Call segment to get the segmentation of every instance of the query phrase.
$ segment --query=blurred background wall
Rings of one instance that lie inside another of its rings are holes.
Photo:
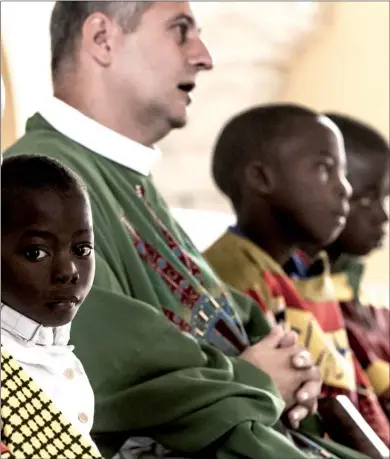
[[[293,2],[192,2],[202,24],[204,37],[215,58],[215,70],[200,76],[191,109],[189,126],[173,133],[160,144],[165,158],[157,166],[154,174],[156,182],[184,225],[198,245],[203,248],[213,241],[232,219],[228,202],[216,191],[210,176],[210,154],[214,140],[225,121],[238,111],[256,104],[279,101],[289,101],[304,104],[320,110],[339,111],[359,118],[375,126],[389,139],[389,2]],[[1,145],[3,149],[23,133],[26,119],[38,109],[43,99],[51,94],[50,69],[50,48],[48,26],[53,2],[21,2],[1,1],[1,71],[6,90],[7,100],[2,127]],[[387,248],[371,257],[367,277],[375,285],[385,289],[388,297],[389,265],[389,253]]]
[[[374,125],[389,139],[389,2],[339,2],[334,4],[327,31],[295,61],[287,86],[283,92],[282,100],[298,101],[321,110],[338,110],[358,117]]]

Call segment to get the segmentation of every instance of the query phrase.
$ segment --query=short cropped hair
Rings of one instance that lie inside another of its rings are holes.
[[[68,192],[77,191],[83,194],[88,198],[87,188],[79,176],[67,167],[63,165],[58,161],[45,156],[35,155],[18,155],[6,158],[3,162],[1,169],[1,215],[3,228],[6,227],[8,219],[11,217],[14,211],[22,211],[18,205],[18,198],[25,192],[43,191],[48,190],[66,194]]]
[[[212,172],[213,178],[219,190],[229,198],[236,210],[240,204],[241,196],[241,183],[243,179],[243,171],[249,161],[255,158],[270,159],[278,156],[283,149],[285,144],[294,134],[294,127],[297,121],[303,119],[317,119],[319,115],[315,112],[301,106],[290,104],[275,104],[256,107],[243,112],[232,118],[223,128],[214,146],[212,164]]]
[[[53,81],[59,73],[60,66],[66,59],[73,58],[77,47],[77,42],[81,35],[82,27],[86,19],[92,14],[96,12],[100,12],[116,20],[124,32],[130,32],[136,29],[143,14],[154,2],[144,1],[57,1],[52,12],[50,24],[51,48],[51,68]]]
[[[386,140],[376,129],[361,121],[346,115],[335,113],[325,113],[325,116],[329,118],[340,130],[343,136],[347,155],[354,154],[356,147],[363,147],[366,151],[388,154],[390,153],[389,144]]]

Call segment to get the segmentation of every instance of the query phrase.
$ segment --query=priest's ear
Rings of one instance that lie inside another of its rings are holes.
[[[123,32],[115,20],[100,12],[93,12],[85,21],[82,28],[81,53],[87,53],[99,64],[104,67],[109,67],[112,61],[113,55],[112,51],[116,43],[121,37]]]
[[[255,195],[260,196],[269,196],[274,191],[275,181],[274,172],[270,164],[257,160],[253,160],[248,162],[244,170],[244,174],[245,185],[248,190]]]

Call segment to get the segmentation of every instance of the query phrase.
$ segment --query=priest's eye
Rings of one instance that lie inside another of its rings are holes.
[[[88,257],[92,254],[93,248],[90,244],[81,244],[76,246],[75,246],[73,250],[75,255],[78,257],[82,258],[86,258]]]
[[[49,256],[48,252],[40,248],[36,247],[30,247],[26,249],[22,251],[22,253],[26,259],[32,262],[36,262],[41,261]]]
[[[179,23],[176,25],[176,29],[178,34],[179,42],[180,44],[184,44],[187,41],[189,29],[189,25],[186,23]]]

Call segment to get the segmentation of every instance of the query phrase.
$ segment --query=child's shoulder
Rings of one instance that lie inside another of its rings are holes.
[[[282,268],[267,254],[261,249],[244,237],[227,231],[204,253],[205,258],[224,281],[241,291],[246,290],[261,280],[265,272],[277,273],[282,272]]]

